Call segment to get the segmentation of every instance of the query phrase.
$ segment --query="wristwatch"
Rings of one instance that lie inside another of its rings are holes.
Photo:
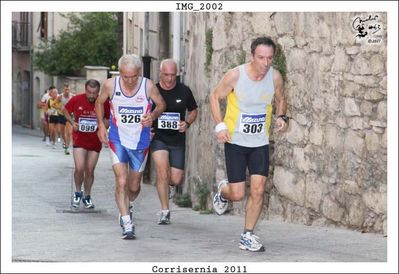
[[[288,117],[288,116],[284,114],[285,115],[280,115],[276,118],[282,118],[286,124],[288,124],[290,117]]]

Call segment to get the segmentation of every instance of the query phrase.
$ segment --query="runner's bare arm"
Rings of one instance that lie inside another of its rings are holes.
[[[185,121],[181,121],[179,125],[179,132],[185,132],[195,120],[198,114],[198,108],[188,112],[187,119],[186,117]]]
[[[104,104],[107,99],[111,97],[111,93],[113,89],[113,81],[112,79],[108,79],[104,81],[104,82],[101,86],[100,93],[96,100],[95,105],[95,110],[97,118],[98,129],[97,134],[99,138],[102,143],[108,144],[107,128],[105,124],[104,123]]]
[[[148,80],[147,85],[147,89],[148,87],[147,93],[150,99],[156,104],[156,108],[152,111],[150,115],[147,115],[143,116],[142,124],[147,127],[151,127],[153,120],[157,119],[164,111],[166,108],[166,104],[160,93],[158,89],[151,80]]]
[[[237,67],[233,69],[228,71],[224,76],[210,95],[210,102],[211,110],[213,118],[217,125],[215,129],[217,139],[219,143],[224,143],[230,140],[230,135],[226,126],[223,122],[222,115],[220,109],[220,103],[219,101],[224,99],[228,96],[230,92],[232,92],[237,81],[239,76],[239,71]]]
[[[69,112],[64,106],[62,109],[63,114],[68,122],[72,125],[74,131],[77,131],[78,129],[78,123],[75,122],[72,118],[72,117]]]
[[[273,79],[275,90],[275,100],[276,112],[277,116],[282,115],[286,115],[287,109],[287,103],[284,92],[283,85],[283,79],[279,71],[274,69],[273,74]],[[281,118],[277,118],[276,123],[276,127],[278,132],[284,132],[288,127],[288,123],[286,122]]]

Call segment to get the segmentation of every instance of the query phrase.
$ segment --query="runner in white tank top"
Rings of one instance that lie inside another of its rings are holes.
[[[263,207],[263,199],[269,163],[268,139],[272,110],[271,102],[274,95],[277,118],[275,129],[280,132],[284,132],[289,124],[286,114],[287,105],[283,90],[283,80],[281,74],[271,66],[276,52],[276,44],[268,37],[259,37],[251,43],[251,62],[235,68],[227,72],[210,96],[210,104],[213,117],[217,125],[215,131],[219,143],[224,143],[226,167],[228,180],[219,181],[217,193],[214,195],[213,206],[218,215],[224,214],[228,206],[228,200],[238,201],[245,197],[246,183],[246,171],[249,170],[250,180],[250,189],[247,201],[244,231],[240,236],[239,248],[251,251],[265,251],[264,247],[257,236],[253,232]],[[219,100],[227,99],[226,115],[223,122]]]
[[[129,202],[133,202],[140,192],[140,184],[148,153],[148,149],[150,142],[150,128],[154,119],[157,119],[165,109],[166,105],[158,90],[152,81],[140,76],[142,64],[138,56],[134,55],[124,55],[119,60],[118,64],[120,76],[113,79],[107,79],[102,85],[101,92],[96,102],[96,113],[97,117],[103,117],[104,107],[104,102],[110,98],[111,104],[110,131],[108,136],[105,126],[102,120],[98,118],[98,135],[101,141],[110,146],[110,151],[113,163],[112,167],[116,178],[116,185],[115,192],[116,202],[120,212],[119,223],[123,227],[122,239],[135,239],[135,227],[129,212]],[[156,103],[156,108],[150,113],[152,102]]]

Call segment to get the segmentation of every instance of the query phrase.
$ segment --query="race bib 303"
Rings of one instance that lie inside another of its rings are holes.
[[[256,134],[263,133],[265,129],[266,115],[265,113],[259,114],[250,114],[242,113],[240,117],[239,131],[240,133],[249,134]]]

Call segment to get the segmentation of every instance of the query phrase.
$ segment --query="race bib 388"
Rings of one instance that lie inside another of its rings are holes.
[[[180,117],[180,113],[170,112],[164,112],[158,119],[158,128],[161,129],[167,129],[178,130],[179,128]]]

